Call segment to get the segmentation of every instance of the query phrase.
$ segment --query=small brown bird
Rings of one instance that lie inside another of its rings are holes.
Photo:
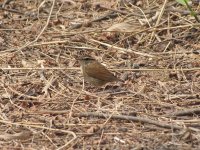
[[[78,59],[80,62],[84,79],[84,80],[89,82],[90,83],[95,86],[101,86],[109,82],[118,81],[120,81],[121,80],[116,77],[100,63],[96,60],[93,58],[89,56],[84,56]]]

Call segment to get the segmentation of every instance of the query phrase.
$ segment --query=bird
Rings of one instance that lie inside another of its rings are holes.
[[[104,85],[109,82],[120,81],[120,79],[119,79],[115,76],[103,65],[97,61],[97,60],[90,56],[83,56],[79,58],[78,59],[80,63],[81,67],[81,68],[83,75],[84,78],[83,83],[83,90],[84,88],[84,81],[86,81],[95,86],[99,87]]]

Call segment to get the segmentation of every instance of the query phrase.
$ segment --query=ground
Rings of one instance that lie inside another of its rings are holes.
[[[200,121],[199,117],[200,111],[200,53],[199,46],[200,36],[198,19],[191,15],[186,6],[181,5],[175,1],[151,0],[141,0],[137,1],[131,0],[50,0],[45,1],[39,0],[1,0],[0,5],[0,104],[0,149],[101,149],[170,150],[178,149],[182,150],[199,149],[200,145]],[[83,78],[77,58],[86,54],[93,57],[103,64],[122,81],[110,83],[101,87],[95,87],[86,82],[84,91],[82,88],[82,82]],[[199,1],[193,1],[190,6],[199,16]]]

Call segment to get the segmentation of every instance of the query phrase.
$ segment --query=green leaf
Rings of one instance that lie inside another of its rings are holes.
[[[186,5],[186,2],[188,3],[190,0],[176,0],[179,3],[183,5]],[[187,1],[185,2],[185,1]]]

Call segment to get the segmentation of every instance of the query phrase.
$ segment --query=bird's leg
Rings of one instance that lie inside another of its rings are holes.
[[[103,87],[103,91],[100,93],[115,93],[117,89],[118,90],[117,88],[116,90],[116,85],[111,85],[107,84]],[[118,86],[117,85],[117,87],[118,87]]]
[[[84,82],[85,84],[84,79],[83,77],[82,89],[83,92],[85,88],[85,85]]]

